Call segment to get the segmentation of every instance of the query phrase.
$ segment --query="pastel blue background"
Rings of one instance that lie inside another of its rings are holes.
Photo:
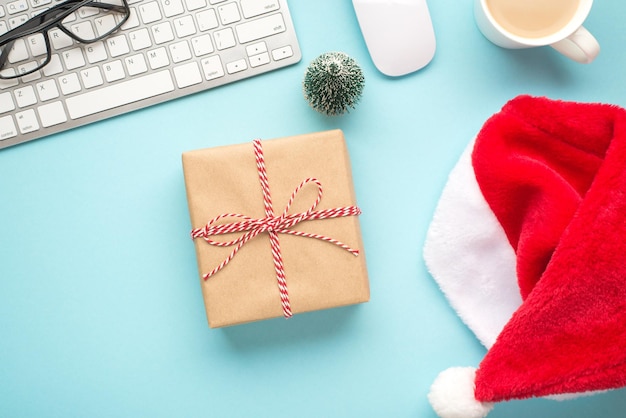
[[[380,75],[370,61],[350,0],[289,1],[304,55],[302,62],[286,69],[1,151],[0,164],[0,417],[434,417],[425,395],[438,372],[450,366],[478,364],[486,351],[453,313],[423,264],[422,248],[427,227],[448,174],[459,155],[484,122],[508,100],[522,93],[579,101],[606,102],[626,106],[625,1],[616,0],[597,1],[586,24],[603,47],[595,63],[586,66],[570,62],[549,48],[515,51],[502,50],[486,41],[474,26],[471,0],[429,1],[438,43],[437,55],[426,69],[399,79]],[[259,137],[267,139],[336,128],[344,130],[351,155],[371,283],[370,303],[211,331],[206,323],[190,229],[180,157],[183,151],[246,141]],[[329,119],[310,109],[301,94],[301,83],[307,64],[321,53],[340,50],[359,60],[367,80],[362,102],[348,115]],[[617,391],[573,401],[526,400],[499,404],[489,417],[585,417],[622,418],[626,409],[626,391]]]

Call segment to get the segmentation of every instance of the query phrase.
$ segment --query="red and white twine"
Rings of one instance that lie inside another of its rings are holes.
[[[224,268],[244,245],[259,234],[266,231],[269,235],[270,242],[284,317],[289,318],[292,314],[278,234],[286,234],[325,241],[344,249],[357,256],[359,251],[348,246],[340,241],[321,235],[291,230],[293,226],[301,222],[309,220],[317,220],[361,215],[360,209],[355,206],[351,206],[315,211],[316,207],[321,202],[323,191],[321,183],[316,178],[307,178],[300,183],[293,192],[281,216],[275,217],[261,142],[259,139],[253,141],[255,157],[264,200],[265,218],[255,219],[238,213],[227,213],[219,215],[209,221],[204,227],[193,229],[191,233],[192,239],[202,238],[210,245],[221,247],[235,246],[232,252],[216,267],[211,271],[203,276],[205,281]],[[310,183],[315,184],[318,190],[317,199],[305,213],[289,214],[290,209],[301,189]],[[210,237],[239,232],[244,232],[240,237],[230,241],[215,241]],[[216,224],[226,218],[237,218],[241,221]]]

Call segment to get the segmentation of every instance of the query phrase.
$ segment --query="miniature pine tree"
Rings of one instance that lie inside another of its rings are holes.
[[[314,109],[321,113],[331,116],[344,114],[350,108],[354,109],[361,97],[364,86],[364,78],[362,70],[354,59],[341,52],[329,52],[321,55],[311,62],[306,71],[303,83],[304,97]]]

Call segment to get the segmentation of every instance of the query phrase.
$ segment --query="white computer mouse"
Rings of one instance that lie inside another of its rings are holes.
[[[389,76],[402,76],[421,69],[429,63],[434,56],[436,48],[435,35],[426,0],[353,0],[353,4],[364,39],[370,55],[377,69]]]

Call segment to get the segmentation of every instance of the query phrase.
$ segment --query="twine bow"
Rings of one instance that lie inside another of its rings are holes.
[[[314,178],[307,178],[300,183],[293,192],[285,208],[280,216],[275,217],[261,142],[259,139],[253,141],[256,164],[263,195],[265,218],[255,219],[238,213],[227,213],[219,215],[209,221],[204,227],[193,229],[191,233],[192,239],[203,238],[208,244],[219,247],[235,246],[232,252],[216,267],[208,273],[203,275],[203,279],[207,280],[225,267],[246,243],[264,231],[269,234],[270,242],[284,316],[288,319],[292,314],[278,234],[286,234],[317,239],[331,243],[357,256],[360,252],[335,239],[321,235],[292,230],[293,226],[304,221],[361,215],[360,209],[355,206],[351,206],[315,211],[322,198],[323,190],[320,181]],[[289,211],[301,189],[310,183],[315,184],[318,191],[317,198],[306,212],[290,214]],[[211,238],[215,236],[243,232],[242,236],[230,241],[217,241]],[[241,221],[223,223],[216,223],[224,218],[237,218]]]

